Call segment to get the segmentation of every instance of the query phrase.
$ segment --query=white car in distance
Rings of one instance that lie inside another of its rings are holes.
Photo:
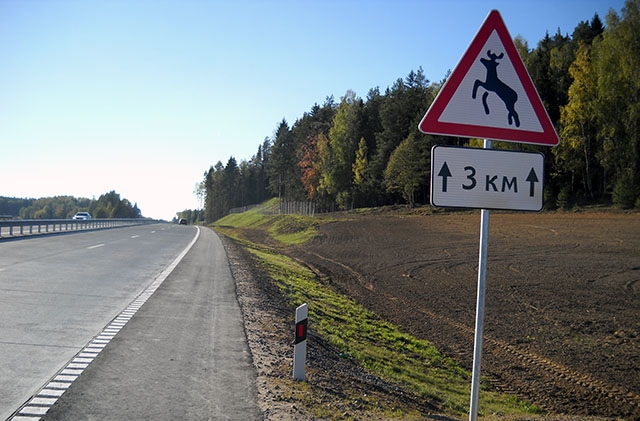
[[[72,219],[77,220],[88,220],[92,218],[90,213],[88,212],[77,212],[73,217]]]

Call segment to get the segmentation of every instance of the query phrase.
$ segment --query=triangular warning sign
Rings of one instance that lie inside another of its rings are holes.
[[[559,138],[498,11],[492,9],[459,63],[453,71],[420,123],[418,128],[424,133],[529,143],[553,146],[559,144]]]

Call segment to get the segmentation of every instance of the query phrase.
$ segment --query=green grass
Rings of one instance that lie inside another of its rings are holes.
[[[269,217],[265,215],[257,208],[243,213],[230,214],[216,221],[214,225],[218,227],[241,228],[257,228],[262,225],[269,224],[273,217]]]
[[[294,215],[266,215],[262,213],[262,209],[266,208],[270,209],[274,208],[273,199],[261,208],[256,208],[243,213],[229,215],[216,221],[214,225],[218,229],[235,238],[240,237],[236,234],[233,234],[234,230],[259,229],[265,230],[274,239],[284,245],[297,245],[302,244],[314,238],[317,234],[316,227],[319,221],[327,221],[328,219],[313,218],[308,216]]]
[[[289,245],[295,245],[302,244],[317,236],[316,223],[313,218],[296,215],[288,215],[277,218],[268,230],[269,234],[275,239],[282,243]]]
[[[223,228],[224,233],[238,239],[261,262],[270,276],[293,307],[306,302],[309,306],[309,318],[310,328],[333,344],[345,358],[353,359],[369,372],[389,381],[402,384],[426,400],[455,415],[467,413],[470,395],[471,374],[463,369],[453,360],[445,356],[428,341],[419,339],[401,331],[395,326],[385,321],[350,298],[336,292],[320,279],[309,269],[286,255],[250,242],[243,238],[242,229],[250,228],[266,230],[272,238],[286,244],[301,244],[316,235],[317,219],[297,216],[257,216],[251,211],[244,215],[227,217],[217,223],[218,229]],[[512,396],[482,391],[480,399],[480,415],[504,414],[511,415],[537,413],[538,409]]]

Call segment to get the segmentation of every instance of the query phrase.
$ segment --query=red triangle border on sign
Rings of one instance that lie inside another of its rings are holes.
[[[528,143],[551,146],[556,146],[559,142],[559,138],[528,72],[498,11],[493,9],[489,14],[460,61],[447,80],[418,126],[419,130],[423,133],[507,141],[509,142]],[[439,119],[471,67],[494,30],[498,35],[527,95],[542,128],[541,132],[468,124],[443,122]]]

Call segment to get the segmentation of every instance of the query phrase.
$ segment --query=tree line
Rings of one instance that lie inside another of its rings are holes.
[[[16,217],[23,219],[68,219],[73,217],[77,212],[86,211],[90,213],[93,218],[138,218],[143,217],[136,203],[132,204],[129,200],[120,198],[119,194],[113,191],[101,195],[98,199],[78,198],[70,196],[60,196],[35,199],[0,197],[0,215]]]
[[[315,104],[290,126],[286,120],[279,122],[273,135],[264,139],[252,159],[237,161],[233,156],[224,164],[220,161],[206,171],[196,193],[204,197],[204,211],[188,215],[210,222],[222,217],[232,208],[258,203],[272,197],[288,200],[309,200],[315,202],[319,210],[337,210],[402,203],[411,205],[429,203],[430,150],[433,145],[479,146],[479,140],[421,134],[416,127],[445,81],[430,82],[420,67],[381,92],[379,87],[371,88],[364,100],[348,90],[338,103],[331,95],[322,105]],[[560,144],[554,148],[494,141],[495,148],[542,152],[545,156],[545,209],[555,209],[601,203],[612,203],[623,208],[640,207],[640,143],[638,137],[640,117],[640,0],[627,0],[620,15],[611,10],[603,23],[597,14],[590,20],[580,22],[571,35],[547,34],[532,50],[521,36],[513,40],[560,137]]]

